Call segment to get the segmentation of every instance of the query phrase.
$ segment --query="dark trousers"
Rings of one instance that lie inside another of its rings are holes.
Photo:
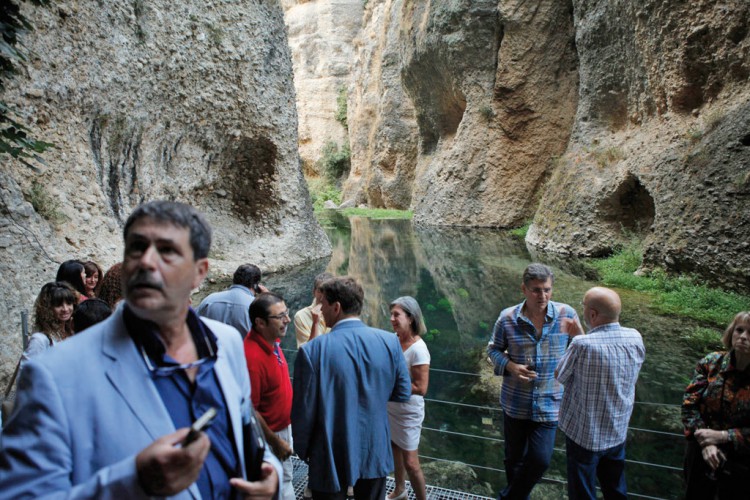
[[[357,500],[383,500],[386,495],[386,477],[371,479],[359,479],[355,484],[353,488],[354,492],[354,498]],[[336,493],[329,493],[312,490],[312,496],[313,500],[344,500],[347,498],[346,493],[346,487],[343,490]]]
[[[625,443],[616,446],[602,451],[592,451],[580,446],[566,436],[567,473],[568,479],[568,494],[570,500],[593,500],[597,499],[596,488],[596,480],[598,479],[605,499],[627,499],[627,492],[625,474]]]
[[[541,478],[549,466],[554,446],[557,422],[537,422],[530,420],[513,418],[504,413],[505,465],[508,486],[500,492],[499,500],[523,500],[528,498],[532,489]]]

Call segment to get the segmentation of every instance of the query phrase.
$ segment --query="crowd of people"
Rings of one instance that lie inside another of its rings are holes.
[[[72,497],[295,498],[291,457],[296,454],[310,468],[304,498],[390,500],[409,498],[409,487],[418,500],[428,498],[418,454],[431,361],[422,309],[412,296],[397,297],[389,305],[392,333],[365,325],[360,318],[365,292],[355,278],[321,273],[312,284],[313,303],[292,315],[283,297],[264,287],[260,268],[250,264],[239,266],[229,289],[209,295],[193,311],[189,295],[207,275],[211,229],[203,216],[189,205],[156,200],[137,207],[124,225],[124,259],[104,273],[93,261],[67,260],[60,265],[55,280],[43,286],[34,305],[34,331],[21,358],[16,405],[0,436],[0,498],[34,497],[58,494]],[[551,300],[555,276],[548,266],[534,262],[525,269],[520,283],[524,301],[500,312],[486,351],[495,374],[504,377],[501,392],[506,483],[498,499],[526,499],[549,467],[558,428],[565,434],[568,496],[572,499],[596,499],[598,486],[605,498],[626,498],[625,444],[645,349],[641,333],[618,323],[623,306],[616,291],[598,286],[586,291],[582,301],[585,332],[574,307]],[[726,351],[710,354],[700,361],[684,398],[682,415],[687,441],[685,472],[687,498],[741,498],[745,493],[740,480],[750,467],[750,311],[736,316],[722,337]],[[293,320],[298,350],[292,380],[281,342]],[[190,428],[205,412],[216,416],[198,432]],[[395,476],[395,490],[386,495],[386,475]]]

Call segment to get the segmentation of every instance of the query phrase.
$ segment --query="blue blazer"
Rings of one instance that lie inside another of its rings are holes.
[[[393,470],[393,463],[386,401],[408,402],[411,392],[411,382],[398,339],[394,334],[369,327],[357,319],[337,323],[330,332],[301,346],[295,362],[292,425],[294,447],[299,456],[309,464],[309,485],[312,490],[324,492],[337,492],[361,479],[383,478]]]
[[[140,354],[125,328],[121,306],[106,320],[30,360],[22,370],[14,413],[0,435],[0,498],[146,498],[139,485],[135,465],[135,456],[156,439],[176,430]],[[234,328],[211,320],[202,319],[217,336],[218,352],[214,368],[229,410],[233,433],[244,471],[242,424],[251,411],[250,384],[240,337]],[[200,498],[198,487],[194,484],[173,498]],[[282,478],[281,464],[268,450],[264,459],[274,465]]]

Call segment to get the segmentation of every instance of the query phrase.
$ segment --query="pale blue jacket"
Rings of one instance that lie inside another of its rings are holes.
[[[244,338],[251,329],[249,314],[249,307],[255,297],[253,292],[248,288],[242,285],[234,284],[226,290],[210,294],[201,302],[196,310],[197,314],[230,325],[237,329]]]
[[[108,319],[42,353],[28,361],[21,374],[15,409],[0,436],[0,498],[83,498],[118,499],[147,498],[138,483],[135,462],[136,455],[156,439],[176,430],[142,357],[126,330],[122,316],[123,307],[119,307]],[[242,427],[252,411],[249,379],[241,340],[235,329],[214,321],[203,319],[217,337],[218,351],[214,369],[225,398],[237,450],[243,450]],[[194,484],[173,498],[185,499],[200,498],[198,487]],[[281,464],[267,449],[264,460],[274,465],[280,478],[282,474]],[[243,471],[245,458],[239,453]]]

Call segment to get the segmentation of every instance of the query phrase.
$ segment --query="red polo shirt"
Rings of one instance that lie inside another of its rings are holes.
[[[244,350],[250,378],[252,403],[254,407],[262,416],[271,430],[277,432],[283,430],[291,424],[292,389],[289,375],[288,364],[279,345],[278,349],[278,358],[273,348],[258,332],[251,330],[244,340]]]

